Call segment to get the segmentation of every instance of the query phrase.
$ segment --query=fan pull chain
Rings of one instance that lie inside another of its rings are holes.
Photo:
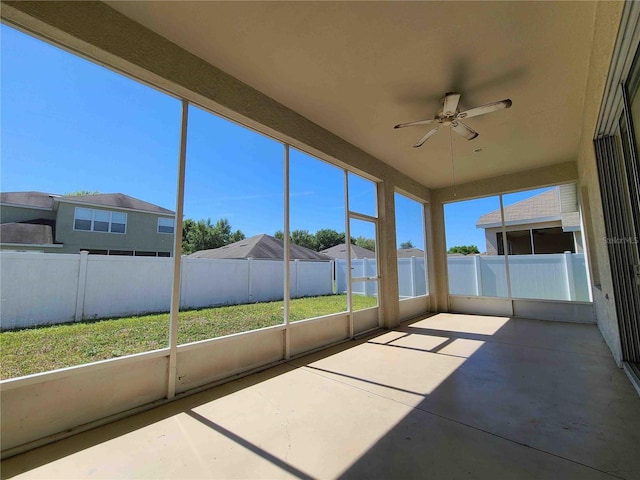
[[[453,129],[449,128],[450,140],[450,145],[451,163],[452,167],[453,189],[453,196],[456,197],[456,188],[455,171],[454,162],[453,149],[452,130]]]

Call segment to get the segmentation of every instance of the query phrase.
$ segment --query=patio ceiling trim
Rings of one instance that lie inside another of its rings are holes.
[[[464,200],[539,188],[577,182],[578,178],[577,164],[573,161],[557,164],[531,170],[463,184],[457,185],[455,196],[452,187],[447,187],[431,191],[433,202],[449,203]]]

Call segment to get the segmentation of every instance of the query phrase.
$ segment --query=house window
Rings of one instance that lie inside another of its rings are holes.
[[[155,257],[157,256],[157,252],[153,251],[140,251],[136,250],[134,253],[135,256],[140,256]]]
[[[111,233],[122,233],[122,234],[126,233],[126,228],[127,214],[115,212],[111,212],[111,227],[110,229]]]
[[[74,217],[74,230],[110,233],[126,233],[127,213],[114,212],[106,210],[91,209],[79,207],[76,207]]]
[[[93,215],[91,209],[79,208],[75,208],[74,229],[77,230],[84,230],[88,231],[92,230],[92,221]]]
[[[174,234],[174,229],[175,221],[171,218],[167,218],[159,217],[158,222],[157,232],[159,233]]]

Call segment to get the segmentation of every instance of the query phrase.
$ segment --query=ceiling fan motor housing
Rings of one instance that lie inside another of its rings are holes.
[[[432,136],[433,136],[442,125],[450,127],[459,135],[469,140],[475,139],[479,134],[470,127],[458,120],[466,118],[470,118],[499,110],[511,108],[512,103],[511,99],[507,99],[473,108],[460,113],[459,106],[459,102],[461,94],[454,92],[448,92],[442,100],[443,107],[438,111],[433,119],[429,119],[395,125],[395,129],[412,126],[432,124],[437,123],[437,125],[429,131],[413,145],[415,149],[421,146]]]

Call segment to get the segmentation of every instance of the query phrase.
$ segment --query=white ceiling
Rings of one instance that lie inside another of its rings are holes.
[[[454,134],[456,178],[460,183],[572,160],[576,158],[595,16],[595,2],[192,2],[110,1],[106,4],[145,26],[431,188],[445,187],[452,182],[448,131],[441,130],[418,150],[411,147],[429,127],[413,127],[394,131],[394,124],[433,117],[441,98],[448,91],[460,91],[462,110],[510,97],[513,108],[466,121],[481,136],[470,142]]]

